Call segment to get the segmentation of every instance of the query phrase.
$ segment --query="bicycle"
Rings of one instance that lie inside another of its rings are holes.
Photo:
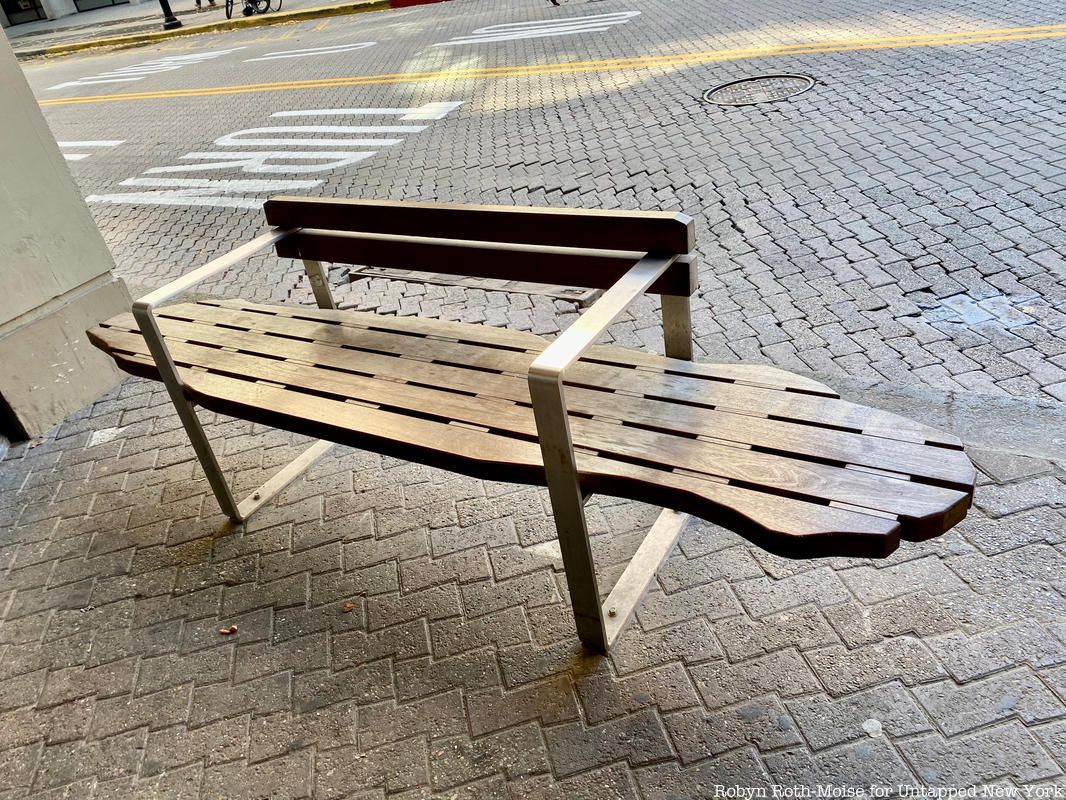
[[[254,14],[266,13],[272,10],[281,10],[283,0],[243,0],[242,14],[245,16],[250,16]],[[226,17],[228,19],[232,18],[235,0],[226,0],[225,5]]]

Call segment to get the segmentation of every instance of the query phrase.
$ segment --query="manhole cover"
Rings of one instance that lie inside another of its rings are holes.
[[[703,95],[703,101],[711,103],[732,106],[741,106],[782,100],[799,94],[809,89],[815,84],[815,80],[809,76],[796,74],[778,74],[747,78],[729,82],[707,90]]]

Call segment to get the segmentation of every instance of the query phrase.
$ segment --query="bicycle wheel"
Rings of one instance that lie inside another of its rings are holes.
[[[248,0],[248,4],[252,9],[254,13],[264,13],[270,10],[270,0]]]
[[[232,18],[234,4],[234,0],[225,0],[225,10],[227,19]]]

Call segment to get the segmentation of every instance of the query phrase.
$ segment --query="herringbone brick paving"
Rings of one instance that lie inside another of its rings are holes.
[[[474,480],[352,450],[328,456],[241,529],[224,523],[161,387],[133,378],[38,441],[12,449],[0,466],[0,797],[645,798],[714,796],[715,787],[785,785],[1066,785],[1066,460],[1050,446],[1035,454],[1020,446],[971,447],[982,474],[973,511],[953,532],[879,560],[784,561],[711,524],[693,523],[630,627],[608,658],[587,657],[577,645],[546,496],[541,490]],[[703,267],[695,321],[699,358],[770,362],[830,381],[848,379],[979,402],[1016,397],[1017,425],[1066,401],[1066,274],[1063,270],[1062,40],[776,57],[639,73],[594,73],[422,86],[226,98],[226,116],[205,102],[125,106],[130,145],[73,165],[85,193],[117,191],[116,183],[284,109],[400,105],[466,98],[464,108],[364,165],[329,176],[325,195],[686,210],[697,218]],[[640,19],[599,38],[508,43],[493,51],[515,63],[727,48],[865,34],[897,35],[1060,23],[1054,4],[832,2],[713,5],[649,0]],[[134,291],[157,284],[248,237],[263,224],[253,211],[93,205],[92,210]],[[519,327],[551,336],[575,318],[573,305],[535,296],[371,280],[349,285],[336,267],[331,274],[342,306]],[[402,12],[407,38],[389,38],[389,18],[338,24],[321,45],[357,34],[381,38],[374,71],[405,70],[419,47],[485,25],[544,17],[543,5],[471,1]],[[237,492],[251,491],[304,445],[285,433],[204,415]],[[798,103],[713,111],[695,99],[704,88],[754,71],[810,71],[821,83]],[[588,511],[603,588],[610,587],[655,515],[654,508],[597,497]],[[263,257],[207,289],[246,297],[311,303],[293,264]],[[650,299],[611,329],[615,342],[658,351],[662,338]],[[62,139],[105,138],[107,115],[55,106],[47,118]],[[563,11],[598,14],[627,6],[610,0]],[[189,71],[170,74],[168,87],[206,85]],[[308,61],[304,77],[330,77],[329,68]],[[448,52],[436,67],[470,55]]]
[[[632,626],[608,658],[586,656],[576,642],[544,491],[487,483],[353,450],[328,456],[241,530],[223,522],[159,385],[133,378],[37,444],[16,446],[2,464],[0,583],[0,788],[9,796],[125,797],[685,797],[710,795],[715,785],[965,785],[989,782],[1062,785],[1066,756],[1066,463],[975,451],[984,474],[970,518],[940,540],[906,545],[884,562],[837,558],[798,563],[769,555],[729,532],[699,521],[688,530]],[[302,445],[291,435],[205,414],[236,486],[255,486]],[[596,497],[590,514],[600,568],[609,582],[634,550],[655,509]]]

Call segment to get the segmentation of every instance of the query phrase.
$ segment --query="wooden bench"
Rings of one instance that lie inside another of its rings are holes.
[[[137,301],[132,311],[89,330],[90,339],[132,374],[164,381],[224,514],[244,521],[336,442],[484,478],[548,486],[578,633],[589,649],[603,652],[616,639],[692,514],[723,524],[771,552],[798,558],[835,555],[884,557],[903,539],[920,540],[940,534],[962,519],[971,502],[975,472],[958,439],[899,416],[847,402],[822,383],[766,366],[692,363],[689,297],[697,289],[693,222],[683,214],[280,198],[265,203],[270,232]],[[532,334],[479,325],[336,310],[322,261],[606,289],[601,298],[553,342]],[[193,406],[322,439],[245,500],[235,502]],[[319,308],[229,300],[160,305],[271,244],[282,257],[302,259]],[[598,590],[583,503],[596,492],[666,507],[604,603]],[[593,343],[645,291],[661,295],[666,357]]]

